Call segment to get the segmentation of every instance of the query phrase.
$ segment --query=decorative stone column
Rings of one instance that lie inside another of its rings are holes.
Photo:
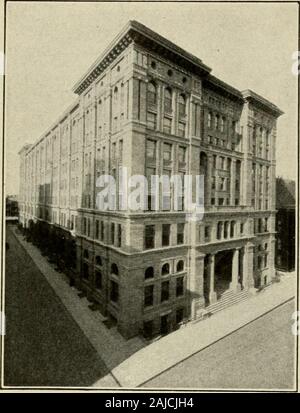
[[[206,188],[204,188],[205,193],[204,202],[205,206],[210,206],[211,204],[211,196],[212,172],[212,156],[213,155],[209,154],[207,156],[207,176],[205,182]]]
[[[231,179],[230,186],[230,204],[231,206],[235,205],[235,190],[236,172],[236,160],[234,159],[232,159],[231,166],[231,172],[230,181]]]
[[[205,304],[203,287],[204,279],[204,257],[206,256],[197,252],[196,248],[192,248],[190,258],[190,273],[189,286],[191,301],[191,319],[194,319],[200,316],[201,310],[204,308]]]
[[[215,285],[215,254],[210,254],[209,259],[209,298],[210,304],[211,304],[217,301],[217,297],[216,293],[214,289]]]
[[[238,281],[239,271],[239,257],[240,249],[238,248],[236,248],[233,253],[232,266],[232,278],[229,289],[233,291],[236,291],[240,290],[240,286],[241,287]]]

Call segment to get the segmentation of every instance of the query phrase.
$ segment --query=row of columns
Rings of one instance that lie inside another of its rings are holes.
[[[233,250],[231,282],[230,281],[229,290],[236,292],[240,291],[242,287],[246,290],[250,290],[254,288],[253,267],[253,246],[250,242],[243,247],[238,247]],[[193,248],[190,257],[191,263],[190,286],[192,301],[192,317],[196,318],[205,305],[204,294],[204,264],[205,254],[199,254],[195,248]],[[217,295],[215,289],[215,257],[216,253],[211,253],[208,257],[208,283],[209,289],[208,296],[210,305],[211,304],[217,301]],[[240,259],[242,262],[242,274],[239,273]],[[242,275],[242,279],[240,283],[240,275]]]

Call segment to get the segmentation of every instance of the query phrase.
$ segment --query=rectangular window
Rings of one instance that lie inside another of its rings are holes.
[[[96,221],[95,236],[96,239],[99,239],[99,222],[97,219]]]
[[[147,158],[155,159],[156,157],[156,142],[152,140],[147,139],[146,142],[146,154]]]
[[[162,281],[161,288],[161,302],[168,301],[169,299],[169,281],[164,281],[163,283]]]
[[[167,143],[164,143],[163,146],[163,159],[166,161],[171,161],[172,159],[172,145]]]
[[[115,238],[115,224],[113,223],[111,223],[111,244],[114,244]]]
[[[170,244],[170,224],[163,224],[162,227],[162,246],[169,246]]]
[[[157,115],[151,112],[147,112],[147,124],[148,128],[154,130],[156,129],[156,125]]]
[[[244,225],[242,222],[240,225],[240,233],[243,234],[244,230]]]
[[[154,294],[154,286],[152,285],[147,285],[144,290],[144,305],[145,307],[154,305],[153,304]]]
[[[171,130],[172,120],[168,118],[164,117],[163,122],[163,131],[164,133],[171,134]]]
[[[210,226],[205,226],[204,233],[205,241],[209,241],[210,239]]]
[[[184,231],[185,225],[184,223],[180,223],[178,224],[177,225],[177,244],[184,244]]]
[[[183,296],[184,292],[184,277],[178,277],[176,280],[176,297],[178,297]]]
[[[118,229],[117,242],[118,240],[117,245],[119,247],[121,247],[122,243],[122,228],[121,224],[118,224]]]
[[[178,125],[178,135],[181,137],[185,137],[185,133],[186,127],[185,123],[181,122],[179,122]]]
[[[154,248],[155,242],[155,225],[146,225],[145,228],[145,249],[150,249]]]
[[[186,162],[186,148],[181,146],[179,146],[178,151],[178,158],[179,162],[184,163]]]
[[[104,223],[102,220],[100,223],[100,233],[101,241],[105,240],[104,239]]]
[[[110,283],[110,300],[113,302],[117,303],[119,298],[119,288],[118,283],[114,282],[116,281],[111,280]]]

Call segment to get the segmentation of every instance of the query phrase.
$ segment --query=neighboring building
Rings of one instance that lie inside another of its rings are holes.
[[[276,219],[276,263],[276,269],[284,271],[293,271],[295,268],[295,181],[281,178],[276,178],[276,208],[277,212]]]
[[[274,276],[275,232],[275,166],[276,120],[282,113],[275,105],[250,90],[241,92],[211,75],[211,69],[200,60],[139,23],[132,20],[74,87],[78,99],[37,142],[21,151],[21,186],[20,219],[26,227],[30,220],[43,220],[76,233],[78,283],[109,317],[116,320],[120,332],[128,338],[142,332],[146,336],[168,332],[177,327],[182,320],[199,317],[202,311],[224,301],[235,301],[250,290],[270,282]],[[118,167],[127,166],[130,175],[177,174],[205,174],[205,216],[201,222],[186,221],[186,212],[175,211],[172,201],[168,211],[101,211],[96,208],[96,178],[104,173],[114,175],[118,180]]]
[[[19,212],[18,209],[18,203],[17,196],[15,195],[10,195],[6,197],[6,219],[18,219]]]

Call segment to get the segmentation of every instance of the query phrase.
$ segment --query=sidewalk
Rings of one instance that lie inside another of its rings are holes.
[[[22,235],[17,234],[15,229],[11,229],[14,235],[24,248],[45,277],[57,295],[95,349],[110,371],[135,352],[145,346],[145,342],[140,337],[135,337],[129,340],[125,340],[115,327],[108,329],[103,323],[104,318],[99,311],[91,311],[88,307],[91,303],[85,298],[79,298],[77,288],[69,286],[67,277],[64,274],[56,272],[53,266],[48,262],[46,257],[43,257],[37,248],[24,240]],[[116,382],[109,373],[101,382],[101,387],[116,387]]]
[[[296,286],[296,276],[291,274],[283,277],[281,282],[273,284],[265,290],[246,300],[217,313],[210,318],[205,320],[192,323],[181,329],[170,334],[156,342],[142,349],[123,362],[112,371],[113,375],[117,377],[122,386],[132,388],[140,386],[155,376],[185,359],[198,352],[236,330],[273,309],[277,306],[291,299],[295,296]],[[94,386],[102,387],[102,380],[99,380]]]
[[[256,294],[248,299],[215,314],[210,318],[201,321],[197,320],[147,346],[139,336],[126,341],[115,328],[107,329],[102,322],[104,318],[98,311],[91,311],[88,307],[89,303],[86,298],[79,299],[77,289],[69,287],[67,278],[61,273],[57,273],[54,269],[33,245],[24,241],[22,236],[13,231],[16,237],[26,250],[45,277],[69,312],[105,363],[111,373],[94,383],[94,387],[99,388],[115,387],[116,385],[111,374],[122,387],[131,388],[137,387],[164,371],[252,321],[270,311],[275,307],[293,298],[296,291],[296,273],[283,275],[280,283],[273,284],[261,292]]]

